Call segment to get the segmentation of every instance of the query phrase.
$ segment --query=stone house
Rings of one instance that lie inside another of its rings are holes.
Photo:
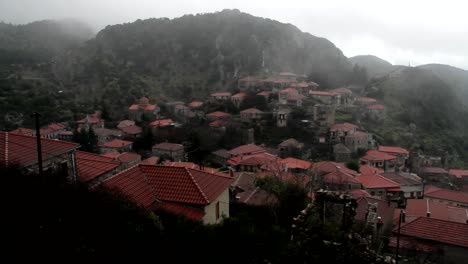
[[[59,123],[52,123],[43,128],[40,129],[40,133],[41,137],[46,138],[53,139],[57,139],[59,133],[66,132],[68,127],[66,125]],[[36,133],[33,133],[34,137]]]
[[[361,182],[357,180],[354,176],[345,172],[338,170],[337,171],[329,173],[323,176],[322,181],[323,179],[324,188],[326,188],[330,190],[348,190],[361,189],[361,187],[362,189]]]
[[[344,143],[348,149],[355,153],[360,149],[367,150],[369,147],[369,137],[368,133],[360,131],[356,131],[354,132],[349,134],[345,136],[345,140]]]
[[[242,121],[247,123],[251,123],[262,120],[264,115],[264,112],[256,108],[251,108],[241,111],[240,112],[240,116]]]
[[[377,100],[373,98],[365,97],[357,97],[354,102],[356,105],[361,106],[367,106],[372,105],[377,103]]]
[[[346,162],[350,160],[351,158],[352,151],[345,146],[344,144],[340,143],[333,145],[333,150],[334,158],[336,162]]]
[[[171,119],[158,119],[160,120],[155,120],[149,124],[150,127],[154,136],[162,137],[166,137],[170,135],[175,125],[174,126],[174,121]]]
[[[278,96],[279,104],[283,104],[284,105],[288,104],[288,99],[297,96],[299,96],[299,92],[296,89],[292,88],[287,88],[280,91],[279,90]]]
[[[347,107],[353,105],[354,103],[354,98],[355,98],[352,91],[349,89],[342,87],[344,88],[340,88],[334,89],[329,92],[334,93],[335,93],[339,95],[339,100],[338,105],[343,107]]]
[[[101,153],[112,152],[119,151],[117,152],[122,152],[131,151],[132,149],[133,142],[124,140],[116,139],[110,141],[99,144],[98,144]]]
[[[339,94],[334,92],[324,91],[311,90],[309,93],[309,96],[314,99],[318,102],[322,104],[330,105],[334,105],[336,106],[339,104],[340,100],[340,96]]]
[[[335,124],[336,109],[335,106],[322,104],[315,104],[313,107],[313,120],[316,125],[320,128],[322,133],[325,133],[327,129]]]
[[[115,174],[119,169],[119,163],[112,158],[106,157],[91,153],[80,151],[76,151],[76,157],[77,177],[79,182],[88,184],[88,186],[92,186],[98,181]]]
[[[229,188],[234,178],[223,174],[211,173],[195,169],[180,167],[160,166],[140,164],[104,180],[100,185],[106,190],[113,191],[117,191],[136,205],[144,209],[152,211],[169,213],[183,216],[192,221],[199,221],[205,224],[216,224],[229,217],[229,209],[230,201]]]
[[[361,110],[363,117],[374,121],[380,121],[384,119],[385,115],[385,106],[381,104],[375,104],[366,106]]]
[[[215,101],[220,102],[230,100],[232,95],[230,92],[215,92],[210,95],[211,100],[217,102]]]
[[[234,94],[231,98],[232,103],[236,106],[234,107],[240,108],[241,105],[244,100],[248,95],[246,93],[240,92],[241,93]]]
[[[219,111],[215,111],[217,112],[214,112],[206,114],[206,116],[207,120],[211,122],[216,120],[225,119],[229,119],[231,118],[231,114],[225,112]]]
[[[263,81],[260,79],[255,77],[249,76],[248,76],[238,80],[238,88],[243,91],[251,91],[256,90],[261,88],[263,84]]]
[[[141,155],[138,154],[133,152],[121,152],[123,153],[117,152],[108,152],[101,155],[105,157],[113,159],[113,161],[119,163],[118,170],[124,170],[140,162],[141,160]]]
[[[225,166],[227,165],[227,161],[231,156],[227,150],[225,149],[220,149],[211,153],[210,157],[210,161],[214,164],[220,166]]]
[[[280,106],[274,113],[276,121],[276,126],[279,127],[287,127],[289,119],[291,118],[291,114],[292,110],[288,107]]]
[[[7,166],[11,166],[18,165],[30,172],[38,172],[38,165],[36,137],[22,135],[6,132],[0,132],[0,165]],[[41,138],[42,156],[43,170],[46,175],[51,172],[58,171],[65,177],[69,178],[73,182],[75,182],[77,178],[76,161],[76,149],[79,149],[79,144],[51,139]]]
[[[396,182],[386,178],[378,174],[364,174],[366,175],[357,176],[355,179],[359,181],[362,185],[365,190],[371,195],[385,200],[390,199],[399,199],[401,190],[400,185]]]
[[[81,129],[85,129],[87,130],[90,128],[94,129],[94,130],[98,128],[104,128],[104,120],[99,117],[99,115],[95,114],[91,115],[88,115],[83,119],[76,121],[77,126],[79,132]]]
[[[375,150],[371,150],[367,151],[366,155],[360,158],[360,164],[364,165],[368,165],[373,167],[382,169],[386,172],[394,172],[396,167],[397,161],[397,157],[386,153]]]
[[[304,147],[304,143],[302,143],[293,138],[292,138],[285,140],[278,145],[278,149],[280,156],[284,158],[284,157],[295,156],[300,155]]]
[[[338,124],[334,124],[330,127],[329,134],[329,141],[333,143],[345,143],[345,137],[352,134],[357,131],[358,127],[359,126],[349,123],[340,123]]]
[[[184,146],[180,144],[171,143],[165,142],[154,145],[152,148],[152,152],[154,156],[156,156],[164,158],[164,157],[169,158],[174,161],[181,161],[185,160],[185,155]]]
[[[424,198],[430,200],[436,201],[442,203],[452,206],[457,206],[465,208],[468,208],[468,193],[440,188],[433,186],[427,186],[426,184],[424,192]]]
[[[400,184],[400,188],[404,198],[409,199],[419,199],[423,197],[424,186],[421,178],[414,174],[407,173],[401,172],[393,173],[395,172],[386,172],[381,174],[382,176],[395,182]]]
[[[119,130],[103,128],[98,128],[94,130],[94,131],[98,139],[98,142],[101,143],[107,142],[112,140],[115,139],[121,139],[123,136],[123,132]]]
[[[123,120],[119,122],[117,126],[117,129],[120,129],[126,127],[135,125],[135,121],[129,120]]]
[[[436,167],[422,167],[419,171],[418,175],[419,175],[428,182],[432,182],[449,183],[453,180],[448,174],[448,171],[442,168]]]
[[[155,104],[150,104],[149,102],[149,98],[145,96],[143,96],[138,100],[138,104],[135,104],[131,105],[128,109],[129,113],[129,119],[135,121],[142,121],[144,117],[147,120],[152,120],[158,117],[160,110],[160,108]]]
[[[407,161],[409,157],[409,151],[405,149],[400,147],[388,146],[379,146],[378,149],[378,151],[383,152],[388,154],[393,155],[397,157],[397,165],[401,166],[405,166]]]

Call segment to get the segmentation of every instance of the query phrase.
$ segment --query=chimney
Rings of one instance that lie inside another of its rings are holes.
[[[429,218],[431,216],[431,212],[429,211],[427,211],[426,216]]]
[[[401,216],[401,222],[404,223],[406,222],[406,213],[403,209],[400,213],[401,214],[400,218]]]
[[[229,169],[230,175],[233,179],[234,178],[234,174],[232,169]]]

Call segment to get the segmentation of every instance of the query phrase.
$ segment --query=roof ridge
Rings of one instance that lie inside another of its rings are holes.
[[[206,201],[208,203],[210,203],[209,199],[207,198],[205,194],[202,190],[193,176],[189,171],[187,168],[183,167],[182,167],[187,173],[192,181],[195,185],[203,197]]]
[[[156,191],[150,183],[149,182],[146,173],[142,170],[140,168],[142,164],[137,163],[137,164],[131,167],[131,168],[136,167],[138,167],[138,170],[143,174],[143,178],[146,184],[151,191],[152,194],[156,201],[157,202],[161,202],[161,200],[159,199]],[[149,166],[156,166],[154,165],[146,165]]]
[[[59,142],[59,144],[72,145],[78,148],[80,145],[76,143],[70,142],[54,139],[52,139],[41,137],[41,141],[57,142]],[[31,136],[19,134],[13,134],[16,137],[34,138],[35,138],[35,136]],[[6,132],[0,132],[0,134],[3,133],[7,134],[11,134],[12,133]]]

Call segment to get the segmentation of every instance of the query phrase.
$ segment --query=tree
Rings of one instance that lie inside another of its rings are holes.
[[[355,171],[359,171],[359,163],[355,160],[351,160],[347,162],[346,165],[347,168]]]

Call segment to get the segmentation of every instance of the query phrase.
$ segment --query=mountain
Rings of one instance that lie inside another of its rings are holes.
[[[154,97],[167,96],[180,99],[202,98],[213,90],[229,88],[240,77],[250,75],[262,75],[273,72],[286,71],[315,76],[325,85],[335,87],[345,83],[352,69],[352,65],[338,48],[328,40],[302,32],[292,25],[257,17],[235,10],[224,10],[220,12],[185,16],[173,19],[166,18],[139,20],[132,23],[109,26],[99,32],[95,38],[87,42],[85,46],[64,57],[56,66],[56,73],[67,86],[80,87],[76,91],[78,96],[83,95],[87,97],[91,94],[99,98],[103,95],[114,96],[117,101],[119,96],[130,96],[130,101],[144,93]]]
[[[48,20],[44,20],[22,25],[13,25],[0,22],[0,65],[6,65],[24,63],[37,63],[44,62],[51,58],[79,45],[92,37],[93,33],[89,26],[81,22],[74,20],[62,20],[58,21]]]
[[[436,74],[424,67],[407,67],[403,66],[383,76],[372,80],[367,87],[367,95],[378,99],[385,104],[388,117],[384,123],[370,128],[380,137],[381,142],[385,144],[399,144],[406,147],[420,147],[428,153],[439,154],[448,149],[452,153],[456,152],[460,154],[468,152],[468,139],[464,131],[468,128],[467,108],[464,103],[468,98],[460,96],[460,90],[446,80],[451,78],[442,74],[445,78],[441,78]]]
[[[377,77],[387,73],[391,71],[395,68],[392,64],[378,57],[371,55],[360,55],[349,58],[349,61],[354,65],[359,65],[360,67],[364,67],[367,71],[368,75],[370,78],[375,77]]]
[[[468,71],[462,69],[447,65],[439,64],[429,64],[418,66],[418,68],[424,69],[430,71],[442,80],[449,85],[454,88],[458,95],[462,96],[466,99],[468,99]]]

